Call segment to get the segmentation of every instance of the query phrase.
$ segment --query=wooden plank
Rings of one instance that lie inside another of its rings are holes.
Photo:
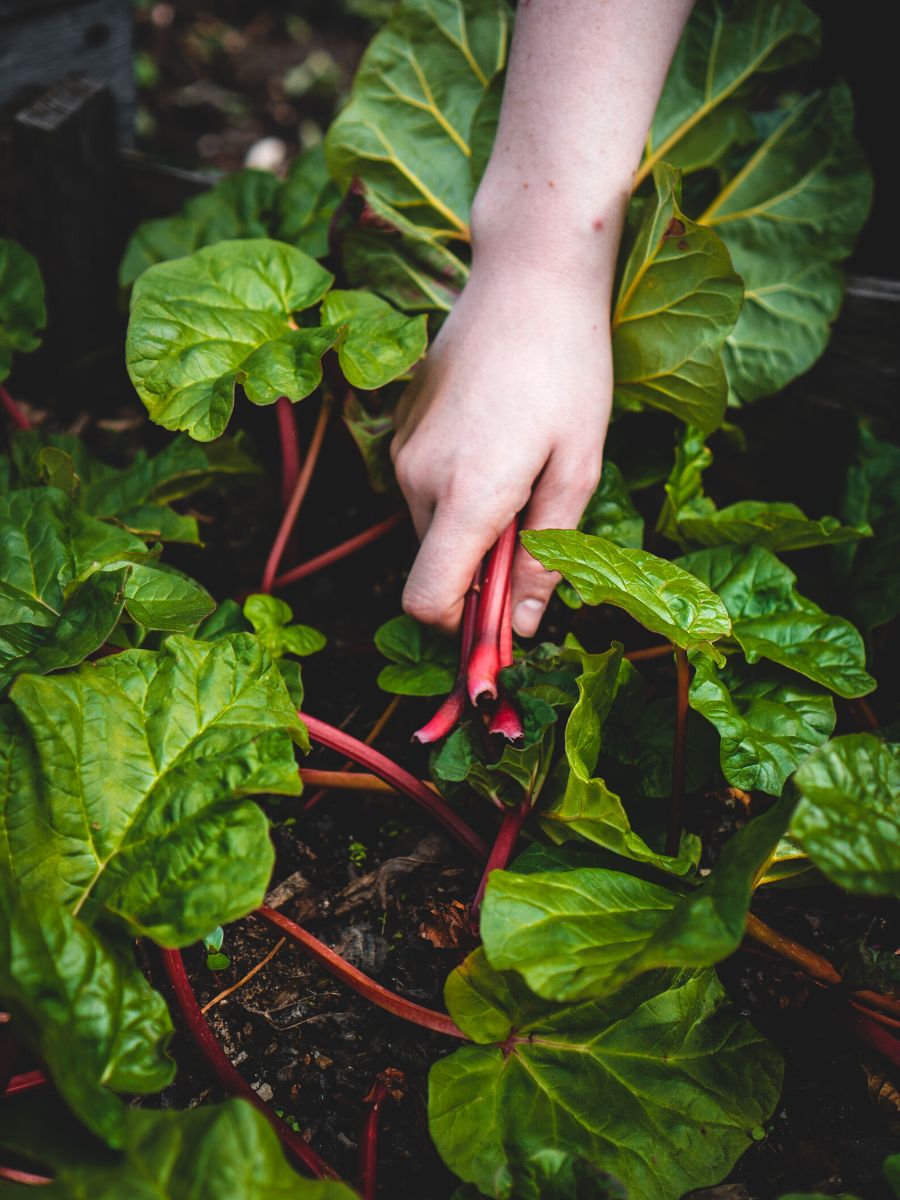
[[[17,97],[50,87],[68,73],[80,72],[108,86],[116,101],[119,143],[123,146],[133,145],[136,97],[133,62],[131,13],[129,0],[0,0],[0,106]]]

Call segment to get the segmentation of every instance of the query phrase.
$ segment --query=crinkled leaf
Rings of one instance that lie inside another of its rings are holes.
[[[191,630],[215,609],[215,601],[204,588],[188,577],[170,567],[138,563],[132,567],[124,583],[125,607],[132,620],[147,629],[180,632]]]
[[[578,527],[583,532],[606,538],[618,545],[639,548],[643,545],[644,521],[634,504],[622,474],[611,460],[604,461],[601,479],[585,510]],[[562,599],[572,608],[580,608],[582,602],[576,591],[568,584],[561,583],[558,590]]]
[[[296,328],[292,317],[320,301],[334,278],[308,255],[283,243],[262,239],[223,242],[198,250],[189,257],[159,264],[145,271],[134,286],[126,347],[126,362],[133,383],[153,419],[168,428],[185,430],[199,441],[212,441],[224,431],[233,409],[235,386],[241,384],[249,399],[257,404],[272,404],[282,395],[296,401],[311,393],[322,380],[321,357],[337,340],[339,330],[325,327]]]
[[[496,1184],[498,1200],[627,1200],[626,1192],[617,1180],[585,1160],[566,1153],[549,1145],[525,1158],[510,1160],[501,1180]],[[482,1200],[482,1193],[474,1185],[464,1184],[453,1193],[451,1200]]]
[[[3,612],[3,622],[0,626],[0,692],[17,676],[24,673],[45,674],[76,665],[102,646],[114,629],[122,612],[129,568],[97,572],[67,593],[57,616],[42,606],[22,603],[21,596],[12,598],[0,584],[0,608]]]
[[[687,839],[678,858],[657,853],[633,830],[621,798],[611,791],[603,779],[594,775],[601,747],[601,731],[619,686],[622,646],[616,643],[611,650],[601,655],[593,655],[577,682],[579,698],[568,718],[565,731],[565,768],[560,779],[554,776],[537,813],[542,828],[554,841],[561,842],[575,838],[584,838],[628,858],[683,875],[694,866],[696,850],[695,840]]]
[[[337,344],[340,367],[351,386],[370,390],[378,388],[403,374],[424,354],[428,341],[425,315],[408,317],[398,312],[385,300],[364,291],[332,290],[322,303],[322,319],[329,324],[340,327],[342,332]]]
[[[546,999],[567,1002],[603,997],[639,974],[658,967],[710,966],[732,954],[741,942],[754,880],[769,859],[787,825],[791,807],[785,802],[749,823],[727,843],[710,876],[686,896],[619,871],[582,867],[561,871],[520,874],[515,869],[491,873],[479,923],[486,955],[495,970],[519,972],[530,989]]]
[[[724,350],[730,387],[737,400],[744,403],[776,391],[813,364],[825,348],[831,322],[837,314],[842,296],[842,279],[836,264],[848,255],[868,212],[873,185],[862,153],[852,136],[853,110],[849,90],[842,84],[825,93],[815,93],[775,115],[757,121],[762,140],[738,169],[725,171],[722,189],[699,220],[722,236],[746,288],[742,312]]]
[[[727,6],[714,0],[703,0],[695,5],[671,65],[647,139],[645,157],[640,174],[647,175],[655,162],[664,159],[687,172],[718,164],[733,142],[747,140],[748,122],[740,100],[745,85],[758,73],[770,73],[816,53],[820,40],[819,21],[801,0],[740,0]]]
[[[291,623],[293,614],[291,608],[283,601],[270,595],[254,594],[244,602],[243,615],[253,628],[259,639],[274,659],[278,659],[287,653],[304,657],[323,649],[327,640],[322,632],[305,625]]]
[[[857,697],[872,691],[877,684],[865,670],[865,648],[861,637],[852,624],[843,618],[830,615],[795,590],[796,575],[764,547],[721,546],[682,556],[676,563],[712,587],[724,602],[733,623],[732,635],[751,665],[763,657],[789,668],[845,697]]]
[[[585,602],[592,605],[609,603],[623,609],[650,631],[660,634],[685,649],[699,649],[718,658],[718,653],[711,643],[731,633],[731,623],[722,601],[704,583],[676,565],[642,550],[618,546],[609,540],[574,531],[558,530],[523,531],[520,538],[526,549],[548,570],[560,572]]]
[[[664,486],[665,498],[657,523],[656,530],[679,544],[683,544],[677,516],[688,504],[710,506],[705,500],[701,475],[712,464],[712,453],[706,445],[706,435],[703,430],[689,425],[684,428],[676,444],[674,465]]]
[[[761,545],[775,552],[858,541],[872,534],[869,526],[850,527],[842,525],[835,517],[826,516],[817,520],[808,518],[798,506],[791,503],[752,501],[741,501],[719,510],[695,512],[688,507],[680,511],[677,520],[678,529],[685,540],[703,546],[712,546],[732,543],[742,545]]]
[[[716,233],[690,220],[680,209],[681,177],[675,169],[663,163],[654,168],[655,200],[647,204],[633,247],[626,263],[612,317],[612,343],[614,359],[614,397],[621,405],[632,408],[648,405],[670,412],[684,421],[708,432],[720,425],[729,392],[720,350],[740,311],[742,289],[740,277],[734,273],[727,249]]]
[[[320,145],[301,152],[293,161],[277,198],[278,220],[274,235],[280,239],[290,243],[313,257],[320,258],[328,254],[328,237],[329,225],[340,198],[340,192],[328,174],[323,149]]]
[[[355,77],[350,100],[329,128],[324,146],[330,172],[343,189],[356,177],[375,188],[386,202],[401,209],[420,225],[450,237],[468,237],[469,209],[474,188],[470,172],[472,122],[484,93],[505,62],[508,36],[508,9],[498,0],[403,0],[367,48]]]
[[[174,1078],[175,1064],[165,1051],[173,1028],[165,1001],[149,986],[132,961],[109,949],[95,933],[53,900],[46,904],[24,894],[13,904],[0,932],[0,1003],[12,1014],[19,1035],[23,1035],[49,1070],[55,1085],[83,1122],[112,1145],[121,1145],[126,1109],[114,1092],[147,1094],[161,1090]]]
[[[482,1016],[460,1010],[451,984],[445,994],[452,1015],[476,1041],[497,1041],[500,1030],[516,1029],[516,1040],[508,1051],[495,1045],[466,1045],[432,1066],[429,1079],[429,1121],[432,1137],[447,1166],[490,1196],[500,1196],[510,1161],[541,1150],[551,1136],[554,1149],[583,1158],[620,1178],[632,1200],[676,1200],[687,1191],[720,1181],[762,1127],[778,1100],[782,1069],[780,1055],[732,1008],[713,971],[648,973],[606,1000],[555,1008],[537,1001],[521,1003],[478,953],[457,970],[496,978],[481,981]]]
[[[130,239],[119,267],[119,286],[128,287],[148,268],[159,263],[186,256],[203,247],[227,240],[268,237],[282,184],[274,175],[266,171],[244,169],[227,176],[207,191],[189,200],[178,215],[143,222]]]
[[[831,880],[849,891],[866,894],[900,896],[900,746],[886,743],[870,734],[854,734],[836,738],[814,752],[799,769],[794,779],[801,795],[790,828],[814,862]]]
[[[787,779],[812,751],[829,737],[835,725],[836,716],[831,696],[814,686],[793,680],[775,668],[739,666],[732,658],[721,672],[708,660],[697,656],[689,696],[690,705],[717,729],[721,737],[720,761],[723,774],[729,783],[745,790],[780,795]]]
[[[21,722],[4,747],[5,763],[0,775],[0,838],[20,888],[67,905],[90,921],[113,921],[166,945],[186,945],[217,925],[246,914],[262,902],[273,861],[266,816],[248,797],[257,793],[298,794],[300,788],[291,739],[308,746],[305,733],[275,665],[254,636],[235,634],[210,643],[170,635],[159,652],[130,650],[61,677],[20,676],[9,693]]]
[[[452,687],[456,676],[457,650],[453,641],[405,615],[401,615],[388,621],[377,630],[374,637],[376,647],[384,657],[390,660],[390,665],[383,667],[378,676],[378,685],[385,691],[403,695],[433,696],[446,694]]]
[[[15,241],[0,237],[0,383],[9,375],[14,353],[31,352],[40,345],[40,334],[46,323],[46,313],[43,283],[37,261]]]
[[[354,1200],[355,1193],[341,1182],[302,1179],[284,1158],[277,1136],[263,1115],[242,1099],[233,1099],[217,1105],[206,1105],[185,1111],[129,1110],[126,1117],[121,1155],[105,1163],[69,1164],[61,1167],[53,1183],[44,1186],[48,1200],[172,1200],[278,1200]]]

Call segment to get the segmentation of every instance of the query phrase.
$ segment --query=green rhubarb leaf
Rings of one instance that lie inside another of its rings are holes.
[[[347,389],[343,406],[342,419],[360,453],[366,468],[370,487],[378,493],[387,493],[395,484],[395,477],[390,455],[390,445],[395,432],[393,414],[389,411],[378,414],[369,413],[360,402],[354,389]]]
[[[648,203],[624,270],[612,316],[612,343],[614,359],[614,399],[626,408],[649,406],[662,409],[709,433],[722,422],[728,391],[721,349],[739,314],[742,291],[740,277],[734,273],[726,246],[716,234],[687,218],[680,208],[681,190],[680,173],[665,163],[654,167],[655,199]]]
[[[291,608],[282,600],[268,595],[256,594],[249,596],[243,606],[243,615],[253,628],[258,638],[275,660],[288,654],[304,657],[322,650],[327,642],[325,635],[309,626],[291,623],[293,615]]]
[[[183,632],[191,630],[215,610],[215,601],[207,591],[193,580],[172,568],[156,564],[138,563],[132,566],[124,584],[125,607],[131,619],[148,630]]]
[[[99,572],[73,587],[63,600],[58,613],[52,613],[42,605],[23,602],[21,595],[12,595],[0,584],[0,610],[3,614],[0,625],[0,691],[4,691],[15,677],[23,673],[44,674],[77,665],[102,646],[114,629],[122,612],[129,568]]]
[[[338,340],[339,329],[327,327],[297,328],[292,316],[321,301],[334,278],[308,255],[283,243],[261,239],[222,242],[199,250],[189,257],[159,264],[145,271],[134,286],[126,346],[126,361],[132,382],[154,421],[170,429],[185,430],[198,441],[212,441],[225,430],[233,408],[235,387],[240,383],[249,399],[256,404],[273,404],[282,394],[297,402],[315,389],[322,379],[321,357]]]
[[[689,696],[690,705],[711,723],[720,733],[720,764],[725,779],[737,788],[780,796],[787,779],[815,748],[827,740],[834,728],[836,717],[832,697],[816,686],[794,680],[776,668],[765,666],[749,667],[732,660],[720,671],[708,660],[697,656]]]
[[[861,545],[841,548],[839,564],[841,576],[849,581],[848,594],[853,610],[867,631],[892,621],[900,612],[900,446],[879,439],[865,423],[860,423],[858,449],[848,471],[843,506],[844,518],[856,524],[871,521],[875,536]]]
[[[515,868],[490,874],[479,925],[487,958],[496,971],[517,971],[531,990],[545,999],[566,1002],[600,998],[613,992],[643,972],[657,968],[710,966],[734,953],[742,940],[754,881],[771,856],[787,826],[791,804],[784,802],[748,824],[727,843],[710,875],[686,896],[620,871],[586,867],[519,874]]]
[[[605,1000],[562,1007],[527,999],[489,968],[480,950],[453,974],[477,975],[481,1013],[459,1004],[456,984],[447,981],[446,998],[452,1016],[478,1044],[503,1040],[514,1028],[516,1036],[509,1046],[467,1044],[433,1065],[429,1078],[429,1121],[432,1138],[446,1164],[458,1175],[494,1198],[505,1194],[511,1163],[543,1149],[551,1136],[554,1149],[586,1160],[620,1178],[632,1200],[676,1200],[689,1190],[718,1182],[762,1130],[779,1097],[782,1069],[780,1056],[732,1007],[712,970],[648,973]]]
[[[578,526],[580,531],[607,539],[621,546],[640,548],[643,543],[644,521],[634,504],[622,474],[612,461],[607,459],[604,463],[600,482],[589,502]],[[580,609],[582,602],[577,592],[567,583],[560,583],[558,590],[560,596],[569,607]]]
[[[198,249],[226,240],[268,237],[282,184],[272,173],[245,168],[227,176],[207,191],[188,201],[181,212],[175,216],[147,221],[140,225],[129,241],[119,268],[119,286],[130,287],[145,270],[154,265],[189,255]]]
[[[457,668],[457,650],[452,640],[423,625],[405,614],[387,621],[374,634],[376,648],[390,662],[379,673],[377,681],[382,690],[399,695],[437,696],[446,694],[453,687]]]
[[[875,680],[865,672],[865,648],[861,637],[850,621],[830,615],[795,590],[796,575],[765,548],[758,546],[742,547],[728,545],[700,551],[679,558],[676,563],[712,587],[724,603],[733,623],[732,636],[751,664],[764,658],[797,672],[845,697],[859,697],[875,689]]]
[[[43,283],[37,261],[17,243],[5,238],[0,238],[0,383],[9,375],[14,353],[28,353],[40,346],[40,334],[46,323],[46,313]]]
[[[344,190],[357,178],[375,189],[384,200],[441,237],[468,238],[469,207],[475,190],[470,170],[472,123],[492,78],[505,66],[509,19],[507,7],[498,0],[402,0],[367,47],[354,80],[350,101],[331,125],[324,144],[330,173]]]
[[[112,922],[169,946],[182,946],[200,938],[211,928],[244,915],[262,902],[273,863],[267,818],[249,797],[258,793],[297,794],[301,791],[291,741],[308,746],[306,734],[274,663],[255,637],[238,633],[209,643],[171,635],[158,653],[133,649],[59,677],[20,676],[9,693],[20,721],[7,743],[0,785],[0,847],[4,844],[17,887],[63,904],[88,921]]]
[[[653,119],[639,176],[648,176],[654,164],[663,159],[687,172],[717,165],[731,146],[752,136],[743,102],[747,84],[755,75],[774,72],[816,53],[820,40],[819,21],[801,0],[740,0],[727,6],[715,0],[702,0],[694,8],[676,52]]]
[[[672,792],[672,763],[675,738],[675,697],[670,695],[646,702],[641,695],[637,704],[629,704],[611,713],[605,755],[614,762],[632,769],[620,786],[633,789],[641,796],[656,799],[668,798]],[[709,783],[716,754],[715,734],[696,714],[688,712],[685,769],[685,789],[688,794],[698,791]]]
[[[12,1014],[18,1035],[24,1037],[51,1074],[54,1084],[70,1106],[94,1132],[115,1146],[122,1144],[127,1110],[114,1093],[147,1094],[159,1091],[173,1080],[176,1066],[165,1050],[173,1029],[165,1001],[150,987],[130,958],[111,951],[95,933],[54,901],[45,903],[25,894],[11,905],[0,930],[0,1004]]]
[[[45,1185],[47,1200],[179,1200],[292,1200],[353,1200],[356,1194],[342,1182],[301,1179],[285,1159],[277,1137],[264,1115],[240,1098],[219,1104],[206,1105],[185,1111],[135,1109],[127,1112],[120,1154],[102,1161],[61,1164],[53,1183]]]
[[[791,503],[752,501],[741,501],[716,511],[694,511],[688,506],[677,514],[677,526],[684,540],[702,546],[713,546],[731,543],[741,545],[761,545],[775,552],[784,552],[812,547],[855,542],[872,535],[868,524],[857,527],[843,526],[836,518],[828,516],[815,520],[808,518],[799,507]]]
[[[584,671],[576,680],[579,697],[569,716],[565,730],[565,767],[561,777],[555,775],[545,790],[537,815],[543,829],[552,840],[559,842],[582,838],[636,861],[650,863],[664,870],[683,875],[696,864],[696,839],[686,839],[678,858],[656,853],[632,828],[622,801],[601,778],[594,776],[601,748],[602,728],[611,708],[621,681],[622,646],[618,643],[605,654],[588,656]]]
[[[763,138],[737,169],[724,171],[721,190],[699,219],[722,236],[745,286],[744,303],[737,323],[725,346],[725,360],[731,391],[738,402],[747,402],[779,390],[816,361],[827,343],[830,323],[838,313],[842,295],[842,278],[836,264],[848,255],[870,208],[872,181],[861,151],[852,136],[853,110],[849,90],[842,84],[824,93],[816,93],[776,113],[757,118],[757,135]]]
[[[814,862],[833,882],[853,893],[900,896],[900,746],[884,743],[871,734],[856,734],[836,738],[815,751],[799,769],[794,779],[801,796],[791,824],[791,832]]]
[[[622,1185],[614,1178],[585,1160],[566,1153],[547,1145],[524,1159],[511,1158],[497,1193],[499,1200],[628,1200]],[[482,1200],[482,1193],[474,1185],[464,1184],[453,1193],[451,1200]]]
[[[705,498],[701,476],[712,463],[712,454],[706,444],[706,435],[703,430],[688,425],[683,430],[676,444],[674,465],[664,486],[665,498],[657,523],[657,531],[683,546],[678,516],[689,504],[696,510],[714,510],[714,506]]]
[[[610,540],[566,530],[524,531],[521,535],[522,544],[546,569],[560,572],[587,605],[609,603],[623,609],[646,628],[667,638],[684,649],[698,649],[716,658],[720,657],[713,643],[731,633],[731,622],[722,601],[700,580],[676,565],[642,550],[617,546]]]
[[[322,303],[322,319],[329,324],[340,327],[342,332],[337,344],[340,367],[351,386],[371,390],[381,387],[406,372],[424,354],[427,344],[427,329],[425,315],[408,317],[398,312],[386,301],[368,292],[332,290]]]
[[[317,259],[328,254],[328,237],[330,222],[341,197],[340,192],[329,176],[322,145],[302,151],[292,162],[277,199],[278,219],[274,235]]]

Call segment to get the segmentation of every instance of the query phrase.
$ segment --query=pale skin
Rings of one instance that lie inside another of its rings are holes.
[[[671,58],[692,5],[690,0],[519,0],[497,139],[472,209],[472,268],[468,283],[400,402],[392,450],[397,476],[422,543],[404,591],[403,608],[415,618],[451,632],[458,626],[464,597],[479,561],[516,513],[523,512],[522,528],[575,528],[599,480],[612,394],[610,296],[624,214],[646,137]],[[512,579],[513,625],[520,637],[534,635],[557,580],[519,547]]]

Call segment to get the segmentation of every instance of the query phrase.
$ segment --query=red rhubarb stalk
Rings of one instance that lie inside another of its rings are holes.
[[[674,646],[677,685],[672,777],[672,792],[669,825],[665,850],[667,855],[674,856],[678,853],[683,828],[686,749],[686,731],[690,677],[689,666],[686,651],[680,647]]]
[[[474,641],[477,624],[482,571],[479,565],[465,598],[461,628],[461,640],[459,669],[454,687],[430,720],[412,735],[412,740],[424,745],[433,743],[447,736],[463,716],[467,704],[466,677],[468,662]]]
[[[349,539],[276,577],[272,582],[272,589],[282,588],[309,576],[327,567],[372,543],[396,527],[409,515],[405,511],[400,511]]]
[[[857,1037],[883,1057],[896,1068],[900,1068],[900,1040],[883,1028],[869,1017],[857,1011],[852,1011],[850,1015],[850,1023]]]
[[[505,869],[513,853],[523,824],[531,809],[531,797],[526,795],[516,807],[507,808],[486,864],[470,910],[470,928],[477,933],[479,913],[490,873],[495,870]]]
[[[304,463],[298,475],[281,523],[267,560],[260,589],[264,593],[271,592],[280,563],[290,538],[304,498],[308,489],[319,454],[327,425],[330,407],[328,400],[324,397]]]
[[[12,1076],[7,1085],[3,1094],[5,1098],[30,1091],[46,1085],[50,1082],[41,1070],[33,1070]]]
[[[448,1015],[425,1007],[398,995],[374,981],[297,924],[276,910],[263,905],[253,914],[259,919],[269,924],[321,965],[338,980],[381,1009],[409,1022],[430,1030],[463,1040],[468,1040]]]
[[[0,1166],[0,1178],[11,1182],[26,1185],[42,1185],[51,1184],[53,1181],[50,1177],[39,1175],[12,1167]]]
[[[291,401],[287,397],[281,396],[276,403],[276,411],[281,451],[282,473],[282,504],[286,507],[290,500],[300,469],[300,451],[294,411]]]
[[[491,718],[488,728],[489,734],[500,736],[515,746],[520,746],[524,741],[524,730],[520,714],[517,707],[508,696],[502,695]],[[499,639],[499,649],[500,669],[511,666],[514,660],[511,612],[511,578],[505,600]]]
[[[0,384],[0,403],[10,423],[18,430],[26,431],[32,428],[31,423],[17,403],[4,386]]]
[[[364,1200],[375,1200],[377,1191],[377,1144],[381,1110],[388,1095],[388,1089],[380,1078],[375,1083],[365,1099],[367,1110],[360,1139],[359,1148],[358,1188]]]
[[[483,699],[497,699],[497,678],[500,667],[500,636],[503,614],[516,542],[517,518],[514,518],[502,533],[490,552],[479,606],[475,638],[467,669],[467,687],[471,703],[476,704]]]
[[[478,835],[433,791],[410,773],[376,750],[344,732],[301,711],[298,715],[306,725],[311,738],[318,743],[342,754],[385,781],[426,810],[441,824],[476,858],[483,861],[488,855],[488,847]]]
[[[314,1176],[321,1179],[339,1179],[337,1173],[304,1140],[299,1134],[290,1129],[256,1093],[228,1059],[201,1012],[188,978],[180,951],[164,949],[161,954],[164,969],[171,986],[176,1004],[195,1043],[213,1070],[217,1079],[229,1093],[243,1097],[265,1116],[288,1151]]]

